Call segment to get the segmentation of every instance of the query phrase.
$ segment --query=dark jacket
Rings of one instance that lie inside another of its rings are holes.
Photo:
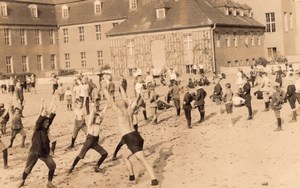
[[[192,109],[192,107],[191,103],[194,99],[192,95],[188,92],[184,95],[183,102],[183,109]]]
[[[207,95],[206,91],[202,88],[198,88],[196,92],[197,92],[195,98],[195,104],[196,106],[200,106],[205,104],[205,100],[204,100]]]
[[[294,84],[289,84],[291,85],[288,85],[286,94],[285,99],[290,100],[288,101],[295,102],[296,100],[296,94],[295,96],[296,89]]]
[[[220,84],[221,83],[217,83],[214,88],[213,99],[221,99],[223,94],[222,88]]]
[[[282,107],[282,102],[283,104],[285,94],[283,90],[281,90],[279,91],[272,94],[274,95],[271,95],[271,104],[270,102],[271,107],[274,111],[276,110],[280,110]]]
[[[121,85],[125,92],[127,91],[127,80],[123,78],[121,84]]]
[[[251,98],[251,86],[249,82],[246,82],[243,87],[242,89],[243,93],[242,92],[241,97],[247,101],[251,100],[252,96]]]
[[[17,98],[18,99],[21,101],[25,100],[24,99],[23,91],[22,88],[16,87],[16,90],[15,90]]]
[[[50,125],[51,125],[56,114],[51,113],[49,117],[43,116],[39,116],[38,121],[37,119],[36,124],[34,132],[32,138],[32,145],[30,149],[30,152],[32,152],[39,156],[44,157],[50,154],[50,141],[48,136],[48,132]],[[43,122],[47,119],[49,119],[49,124],[48,128],[44,128],[43,126]]]

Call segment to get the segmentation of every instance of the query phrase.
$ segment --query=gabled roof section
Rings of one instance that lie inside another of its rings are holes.
[[[155,7],[162,1],[160,0],[154,0],[144,5],[140,10],[130,15],[127,20],[122,23],[117,27],[112,29],[111,31],[107,33],[108,36],[128,34],[148,32],[163,31],[176,29],[196,27],[204,26],[208,26],[213,24],[212,20],[203,13],[197,3],[193,0],[170,0],[167,2],[168,8],[166,12],[166,17],[163,19],[157,19]]]
[[[129,16],[127,20],[122,23],[117,27],[113,29],[106,34],[109,36],[114,36],[130,34],[163,31],[178,29],[212,26],[216,23],[216,26],[247,27],[256,28],[264,28],[264,25],[258,22],[252,18],[245,16],[241,17],[241,16],[226,15],[215,7],[216,5],[214,1],[202,0],[168,0],[169,9],[167,11],[165,19],[157,19],[156,16],[155,8],[162,0],[155,0],[143,6],[140,10]],[[218,5],[222,5],[221,2],[224,5],[229,6],[241,7],[241,5],[234,4],[230,4],[231,1],[218,2]]]
[[[7,12],[7,17],[1,17],[0,15],[0,25],[19,25],[30,26],[49,26],[53,27],[54,25],[56,28],[55,10],[54,5],[44,4],[40,4],[36,3],[38,12],[38,17],[32,17],[30,10],[27,6],[34,4],[33,1],[24,2],[20,3],[21,2],[11,1],[3,1],[1,2],[6,2],[8,11]]]
[[[101,14],[95,14],[94,11],[94,1],[96,0],[89,0],[79,1],[77,0],[75,4],[74,2],[73,4],[74,0],[73,1],[69,3],[65,3],[56,5],[56,10],[57,14],[56,16],[58,25],[62,26],[96,22],[107,21],[115,20],[126,19],[130,11],[129,10],[129,0],[100,0],[102,4],[102,9]],[[65,6],[64,5],[68,6],[69,10],[69,18],[67,19],[62,18],[62,6]]]

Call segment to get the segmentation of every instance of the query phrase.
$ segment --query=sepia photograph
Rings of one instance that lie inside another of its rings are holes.
[[[300,188],[300,124],[298,119],[300,115],[300,0],[0,0],[0,188],[181,188]]]

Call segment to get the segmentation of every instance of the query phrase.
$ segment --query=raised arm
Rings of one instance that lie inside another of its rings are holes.
[[[108,85],[106,80],[104,79],[105,80],[101,81],[101,84],[102,90],[105,96],[108,101],[112,106],[113,109],[117,109],[117,107],[113,99],[109,93],[107,89]]]

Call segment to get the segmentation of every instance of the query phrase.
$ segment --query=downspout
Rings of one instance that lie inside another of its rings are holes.
[[[216,72],[217,68],[216,70],[216,65],[215,50],[215,46],[214,35],[214,31],[216,27],[216,23],[214,23],[212,28],[211,29],[211,35],[212,41],[211,39],[212,47],[212,60],[213,62],[212,61],[213,65],[212,69],[213,67],[213,72]]]

